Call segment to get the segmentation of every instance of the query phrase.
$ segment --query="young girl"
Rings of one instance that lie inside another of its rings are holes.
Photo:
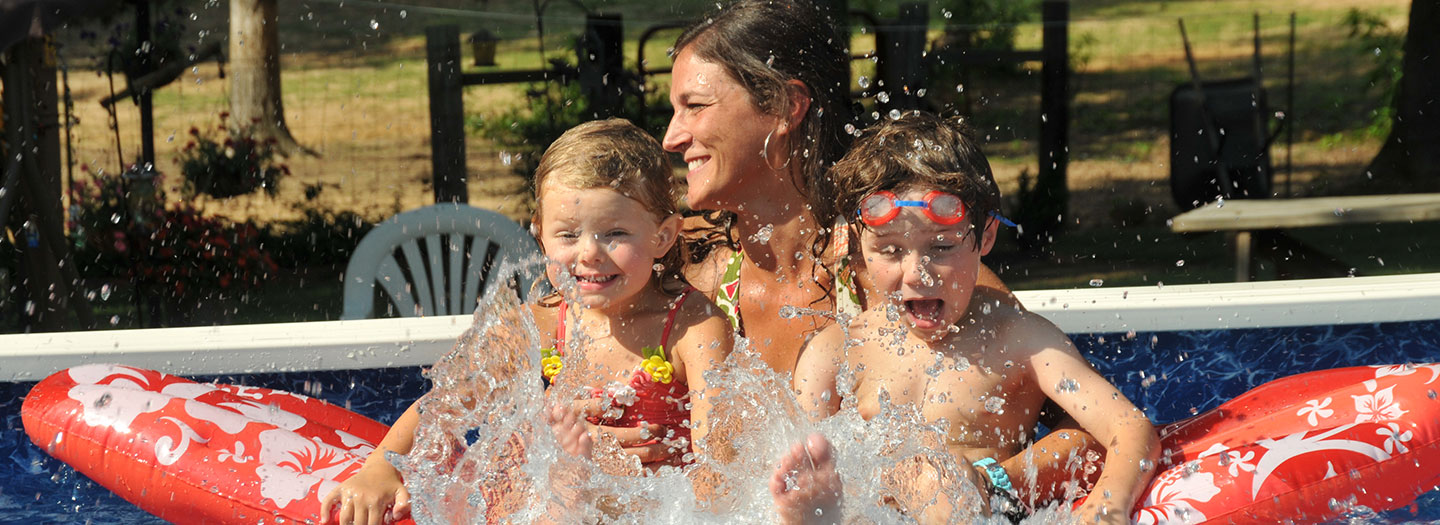
[[[617,426],[654,439],[649,446],[657,457],[682,456],[707,433],[710,404],[703,373],[724,360],[732,347],[729,324],[713,303],[691,289],[679,275],[681,259],[676,241],[680,224],[670,167],[657,141],[627,121],[614,119],[584,123],[566,132],[544,153],[536,173],[537,202],[533,228],[548,259],[547,276],[560,292],[543,297],[530,307],[543,339],[555,344],[541,353],[544,379],[558,385],[587,385],[588,399],[580,402],[579,412],[593,425]],[[328,517],[337,508],[339,523],[372,523],[409,514],[409,496],[398,471],[383,458],[386,451],[409,453],[420,416],[414,404],[399,419],[359,472],[325,497],[321,515]],[[583,441],[593,443],[593,426]]]

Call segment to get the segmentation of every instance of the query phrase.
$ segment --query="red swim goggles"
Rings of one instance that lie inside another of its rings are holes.
[[[965,219],[967,211],[961,199],[957,196],[937,190],[932,190],[925,195],[922,200],[901,200],[891,191],[878,191],[863,199],[857,213],[865,224],[876,227],[886,224],[895,218],[903,207],[911,207],[920,208],[924,215],[937,224],[949,226],[956,224]]]

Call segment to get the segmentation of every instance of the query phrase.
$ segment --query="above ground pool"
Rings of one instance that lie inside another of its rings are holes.
[[[1159,424],[1198,414],[1267,381],[1307,371],[1341,367],[1440,361],[1440,274],[1264,283],[1018,292],[1024,304],[1061,325],[1098,369]],[[442,354],[470,323],[466,316],[267,325],[0,336],[0,479],[0,521],[15,522],[143,523],[160,521],[88,480],[31,443],[21,427],[19,412],[23,397],[38,380],[58,370],[85,363],[123,363],[211,381],[286,390],[317,397],[387,423],[429,388],[419,371]],[[1359,514],[1364,522],[1440,521],[1440,493],[1432,489],[1412,507],[1375,515]]]

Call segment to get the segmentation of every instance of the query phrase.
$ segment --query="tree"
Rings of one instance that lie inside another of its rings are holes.
[[[1392,103],[1394,110],[1390,135],[1367,169],[1375,178],[1428,188],[1440,187],[1440,33],[1434,30],[1440,23],[1440,0],[1413,0],[1411,8],[1403,52],[1402,75]]]
[[[300,153],[315,154],[294,140],[285,122],[281,95],[277,5],[277,0],[230,0],[229,40],[229,54],[232,67],[231,84],[231,120],[237,127],[233,132],[241,132],[261,141],[273,139],[279,151],[286,155]]]

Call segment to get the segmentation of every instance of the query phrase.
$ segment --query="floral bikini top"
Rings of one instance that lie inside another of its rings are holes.
[[[683,438],[688,441],[690,430],[682,424],[690,419],[688,387],[684,382],[673,376],[674,368],[667,356],[664,346],[668,340],[678,311],[685,300],[695,290],[688,287],[670,307],[658,346],[642,348],[642,358],[631,375],[627,384],[613,383],[605,388],[592,388],[592,397],[608,401],[603,404],[604,414],[587,418],[592,424],[620,427],[635,427],[647,423],[665,425],[672,434],[664,438],[671,440]],[[565,321],[568,309],[566,303],[562,301],[559,307],[556,335],[556,347],[542,350],[542,374],[548,380],[560,373],[564,367],[563,352],[565,345]]]
[[[844,234],[849,226],[842,220],[837,220],[833,230],[839,234],[832,237],[831,251],[837,261],[834,277],[835,314],[850,317],[860,314],[864,309],[854,284],[854,273],[850,266],[849,245],[849,236]],[[740,273],[744,258],[743,251],[736,249],[730,257],[717,292],[716,303],[724,312],[736,333],[743,336],[744,332],[739,306]]]

